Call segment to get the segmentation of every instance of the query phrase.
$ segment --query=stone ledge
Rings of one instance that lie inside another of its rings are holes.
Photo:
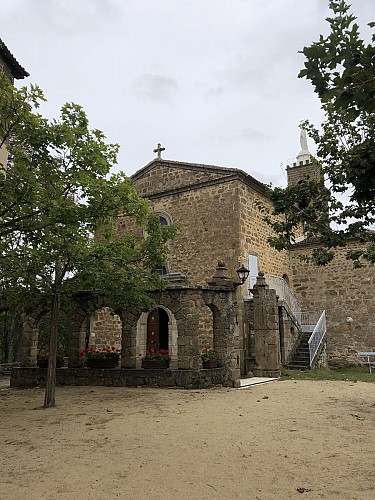
[[[81,386],[85,385],[96,386],[116,386],[137,387],[141,386],[150,387],[177,387],[189,389],[203,388],[207,388],[215,386],[236,386],[236,384],[230,381],[230,372],[222,368],[218,368],[210,370],[177,370],[169,369],[165,370],[153,369],[126,369],[122,368],[110,369],[68,368],[56,369],[56,381],[57,385],[72,385]],[[41,386],[45,386],[47,371],[36,367],[29,367],[25,368],[12,368],[10,384],[12,388],[19,388]]]

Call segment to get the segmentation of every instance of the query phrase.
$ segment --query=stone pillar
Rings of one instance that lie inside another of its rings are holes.
[[[235,299],[235,293],[233,290],[233,282],[231,282],[229,287],[223,286],[215,288],[211,284],[211,288],[205,291],[203,295],[206,305],[211,309],[213,317],[213,347],[218,353],[222,361],[226,380],[225,385],[238,388],[240,379],[240,328],[238,319],[239,317],[238,303]]]
[[[103,296],[99,291],[83,290],[76,293],[74,297],[75,302],[75,306],[70,315],[70,328],[68,354],[69,356],[69,367],[73,368],[82,366],[84,362],[80,355],[81,350],[86,346],[86,320],[93,311],[103,306]]]
[[[253,370],[255,376],[269,376],[276,377],[280,375],[281,363],[279,328],[278,304],[275,290],[269,288],[266,282],[263,272],[259,272],[255,286],[252,290],[253,296],[254,318],[255,344],[255,366]]]
[[[202,304],[200,292],[195,290],[185,290],[180,292],[180,305],[181,307],[175,316],[177,322],[178,332],[178,368],[183,369],[199,369],[200,363],[200,311],[204,305]]]
[[[136,361],[137,351],[136,347],[137,329],[137,323],[140,313],[136,311],[129,308],[123,311],[120,315],[122,322],[121,359],[121,368],[136,368]]]
[[[221,304],[221,309],[219,315],[219,324],[217,325],[219,328],[219,337],[216,341],[220,343],[218,347],[219,352],[225,350],[225,366],[227,373],[227,381],[226,385],[233,387],[239,387],[240,373],[240,333],[238,321],[239,313],[237,301],[234,298],[236,293],[232,292],[221,292],[219,296]]]
[[[85,322],[87,315],[87,311],[80,307],[79,307],[73,311],[70,320],[70,329],[69,340],[68,353],[69,359],[68,363],[71,368],[79,367],[83,365],[83,360],[80,355],[81,350],[85,347],[86,333],[86,326]]]
[[[22,328],[22,332],[19,358],[21,367],[29,367],[36,366],[37,362],[38,333],[39,321],[35,318],[31,316],[25,316],[23,319]]]

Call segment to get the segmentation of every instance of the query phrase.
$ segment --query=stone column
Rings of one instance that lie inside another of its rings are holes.
[[[185,290],[180,292],[180,305],[181,307],[175,316],[177,322],[178,332],[178,368],[183,369],[199,369],[200,359],[200,323],[199,318],[201,309],[203,306],[199,290]]]
[[[19,358],[21,367],[29,367],[36,366],[37,362],[38,331],[39,321],[35,318],[31,316],[25,316],[23,319],[22,328],[22,332]]]
[[[223,286],[215,288],[212,284],[209,290],[204,291],[204,299],[208,307],[212,310],[213,320],[213,346],[220,356],[226,374],[225,376],[226,380],[225,385],[233,387],[238,387],[240,378],[240,328],[238,319],[239,315],[238,305],[233,287],[233,282],[229,282],[228,286]]]
[[[74,368],[79,367],[83,365],[83,360],[80,355],[81,350],[85,347],[86,332],[85,323],[86,318],[88,313],[84,308],[79,307],[73,311],[70,320],[70,324],[69,345],[68,349],[69,361],[68,360],[69,367]]]
[[[217,340],[218,344],[218,351],[225,352],[225,366],[227,373],[227,386],[238,387],[240,378],[240,334],[238,320],[239,315],[238,304],[235,298],[235,292],[221,292],[219,295],[221,306],[219,314],[219,320],[217,325],[219,334]]]
[[[134,310],[126,309],[120,315],[122,321],[121,360],[121,368],[136,368],[136,360],[137,352],[136,347],[137,327],[137,323],[140,313]]]
[[[263,272],[259,272],[255,286],[252,290],[253,296],[254,318],[255,344],[255,366],[253,370],[255,376],[269,376],[276,377],[280,375],[281,365],[280,343],[279,330],[278,304],[275,290],[269,288],[266,282]]]
[[[68,352],[69,356],[69,367],[78,367],[82,366],[84,362],[80,355],[81,350],[85,347],[86,339],[86,320],[93,311],[103,306],[103,296],[99,291],[83,290],[76,293],[74,297],[75,302],[75,306],[70,314],[70,327]]]

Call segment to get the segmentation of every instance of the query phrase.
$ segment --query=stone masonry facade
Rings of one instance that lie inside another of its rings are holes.
[[[167,268],[170,273],[180,273],[187,277],[187,282],[196,285],[203,285],[207,282],[208,274],[218,261],[224,261],[232,279],[236,279],[235,271],[241,263],[247,265],[249,252],[258,255],[260,269],[270,274],[284,275],[290,273],[289,258],[286,252],[278,252],[267,245],[267,238],[273,233],[264,220],[255,202],[260,201],[266,205],[271,206],[263,185],[248,175],[234,169],[156,160],[131,177],[138,192],[150,200],[155,213],[169,214],[171,220],[179,225],[176,239],[170,245],[170,254]]]
[[[106,346],[114,346],[118,349],[120,349],[121,345],[122,325],[121,318],[117,315],[108,307],[104,307],[93,312],[90,318],[90,330],[89,347],[93,347],[102,348]]]
[[[326,310],[328,332],[327,341],[327,359],[330,366],[353,364],[358,364],[357,351],[375,351],[375,306],[373,292],[375,285],[375,268],[370,264],[360,269],[353,269],[353,262],[346,259],[347,251],[359,248],[358,243],[352,242],[347,248],[337,249],[335,258],[331,263],[323,267],[318,267],[300,260],[301,255],[308,255],[316,245],[297,244],[291,251],[293,289],[304,310]]]

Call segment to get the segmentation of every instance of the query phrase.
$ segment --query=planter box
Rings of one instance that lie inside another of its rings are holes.
[[[208,360],[206,361],[202,361],[202,365],[203,369],[210,369],[217,368],[219,365],[219,361],[217,360]]]
[[[40,368],[47,368],[48,366],[48,359],[39,359],[41,360],[37,360],[37,366]],[[64,366],[64,361],[59,359],[57,359],[56,362],[56,368],[60,368]]]
[[[87,358],[87,367],[92,368],[103,369],[107,369],[116,368],[118,365],[119,360],[117,359],[109,358],[105,359],[101,359]]]
[[[142,368],[147,369],[168,369],[170,361],[166,360],[142,360]]]

